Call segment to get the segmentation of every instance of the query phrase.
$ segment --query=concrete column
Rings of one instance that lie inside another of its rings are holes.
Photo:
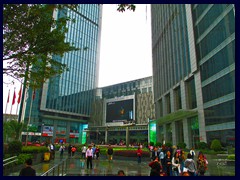
[[[165,138],[167,137],[166,124],[163,124],[163,131],[164,137],[163,138],[164,142],[162,143],[166,143],[167,139]]]
[[[188,122],[186,118],[184,119],[183,120],[183,128],[184,142],[186,143],[186,147],[190,149],[192,146],[192,142],[191,141],[192,137],[191,139],[191,133],[188,126]]]
[[[127,125],[126,130],[126,147],[129,147],[129,127]]]
[[[108,144],[108,128],[106,128],[105,133],[105,144]]]
[[[173,145],[177,145],[176,142],[177,144],[176,139],[176,122],[172,122],[171,124],[172,128],[172,143]]]

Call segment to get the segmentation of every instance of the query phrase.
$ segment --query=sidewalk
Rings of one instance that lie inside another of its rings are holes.
[[[148,165],[151,159],[147,158],[143,158],[140,164],[137,163],[137,157],[135,161],[134,158],[121,157],[113,156],[113,161],[110,163],[104,155],[100,156],[99,160],[93,160],[93,169],[86,169],[86,159],[80,159],[80,155],[76,154],[75,156],[67,160],[67,172],[66,176],[113,176],[117,175],[118,170],[123,170],[127,176],[149,176],[150,172],[150,168]],[[207,155],[208,161],[209,163],[207,172],[204,174],[207,176],[235,176],[235,166],[217,166],[215,156]],[[45,172],[52,167],[60,162],[60,157],[58,153],[56,153],[56,158],[48,162],[43,162],[32,166],[37,171],[37,176],[39,176]],[[18,176],[19,172],[11,173],[12,176]],[[65,153],[63,158],[67,158],[67,153]]]

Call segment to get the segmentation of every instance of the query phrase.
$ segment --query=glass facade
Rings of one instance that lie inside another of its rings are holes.
[[[213,137],[220,139],[223,145],[231,145],[235,144],[227,139],[235,139],[234,133],[229,133],[235,131],[235,20],[234,5],[230,4],[211,4],[203,6],[201,5],[192,5],[193,21],[195,22],[194,26],[194,30],[196,42],[196,51],[197,57],[200,67],[202,84],[202,88],[205,118],[205,123],[207,131],[207,138],[208,142],[214,139]]]
[[[64,72],[58,77],[51,78],[48,82],[44,84],[42,89],[37,91],[36,98],[32,104],[32,110],[30,110],[31,101],[28,98],[25,114],[25,122],[31,115],[31,122],[40,125],[42,124],[54,126],[55,131],[51,140],[64,138],[68,142],[74,143],[86,141],[86,137],[82,139],[84,127],[88,122],[94,97],[94,90],[97,86],[98,82],[99,62],[99,50],[101,27],[101,21],[102,5],[94,4],[79,4],[76,10],[65,9],[57,12],[54,16],[55,19],[65,16],[75,20],[67,22],[68,31],[65,35],[65,41],[73,45],[81,50],[65,53],[63,57],[55,56],[52,58],[63,64],[66,64],[69,70]],[[31,94],[31,88],[28,93]]]
[[[213,134],[216,134],[224,145],[228,144],[227,139],[224,137],[227,133],[230,139],[235,139],[235,135],[231,132],[235,131],[235,6],[231,4],[151,4],[153,69],[153,87],[156,116],[160,131],[157,135],[161,134],[164,137],[157,137],[162,141],[170,141],[174,144],[185,142],[190,149],[193,146],[197,146],[197,142],[203,141],[211,144]],[[183,113],[182,117],[176,117],[174,113]]]

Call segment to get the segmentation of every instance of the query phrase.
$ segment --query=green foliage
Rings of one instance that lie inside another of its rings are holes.
[[[167,142],[166,141],[165,146],[170,147],[172,147],[172,143],[171,142]]]
[[[26,160],[26,159],[33,158],[33,155],[31,154],[20,154],[19,153],[18,158],[17,164],[24,164]]]
[[[230,160],[235,160],[235,154],[230,154],[232,155],[228,155],[227,159]]]
[[[220,144],[220,140],[216,139],[214,139],[211,143],[210,149],[214,150],[215,151],[221,151],[222,147],[221,142]]]
[[[229,148],[228,151],[229,154],[235,154],[235,148]]]
[[[157,146],[161,147],[162,145],[162,143],[160,142],[156,142],[156,146]]]
[[[181,142],[177,144],[178,147],[182,149],[185,149],[186,147],[186,143],[182,142]]]
[[[18,123],[18,121],[16,120],[11,120],[3,123],[3,128],[4,142],[8,142],[7,141],[6,137],[11,138],[15,140],[20,140],[22,130],[26,125],[22,123]]]
[[[52,55],[62,57],[65,52],[79,50],[79,48],[74,48],[73,43],[65,42],[65,34],[68,30],[66,27],[67,22],[72,21],[68,16],[63,16],[57,20],[53,19],[53,12],[57,9],[62,10],[68,5],[44,4],[4,4],[3,9],[3,61],[8,61],[8,66],[3,69],[3,74],[7,75],[19,80],[26,78],[26,84],[32,87],[37,88],[41,87],[43,82],[50,78],[60,74],[67,69],[66,65],[60,63],[54,59]],[[29,81],[31,76],[31,82]]]
[[[154,146],[154,142],[150,142],[150,146]]]
[[[203,142],[199,142],[198,145],[198,149],[207,149],[208,147],[207,143]]]
[[[22,143],[19,141],[15,141],[17,140],[13,141],[8,144],[8,153],[12,155],[17,155],[21,153],[22,149]]]
[[[45,146],[23,146],[22,149],[22,153],[26,153],[30,154],[31,153],[35,153],[48,152],[49,151],[47,147]]]
[[[138,150],[120,150],[116,151],[115,149],[114,154],[114,155],[128,157],[137,157],[136,152]],[[147,151],[143,151],[142,156],[143,157],[149,157],[149,152]]]
[[[134,12],[136,8],[137,7],[133,4],[118,4],[118,8],[116,9],[120,12],[124,12],[127,8],[127,10],[132,10]]]

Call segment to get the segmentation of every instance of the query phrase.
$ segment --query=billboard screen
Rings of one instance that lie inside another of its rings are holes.
[[[106,105],[106,123],[119,122],[126,121],[130,121],[134,120],[134,99],[125,99],[127,100],[122,100],[107,102]]]

